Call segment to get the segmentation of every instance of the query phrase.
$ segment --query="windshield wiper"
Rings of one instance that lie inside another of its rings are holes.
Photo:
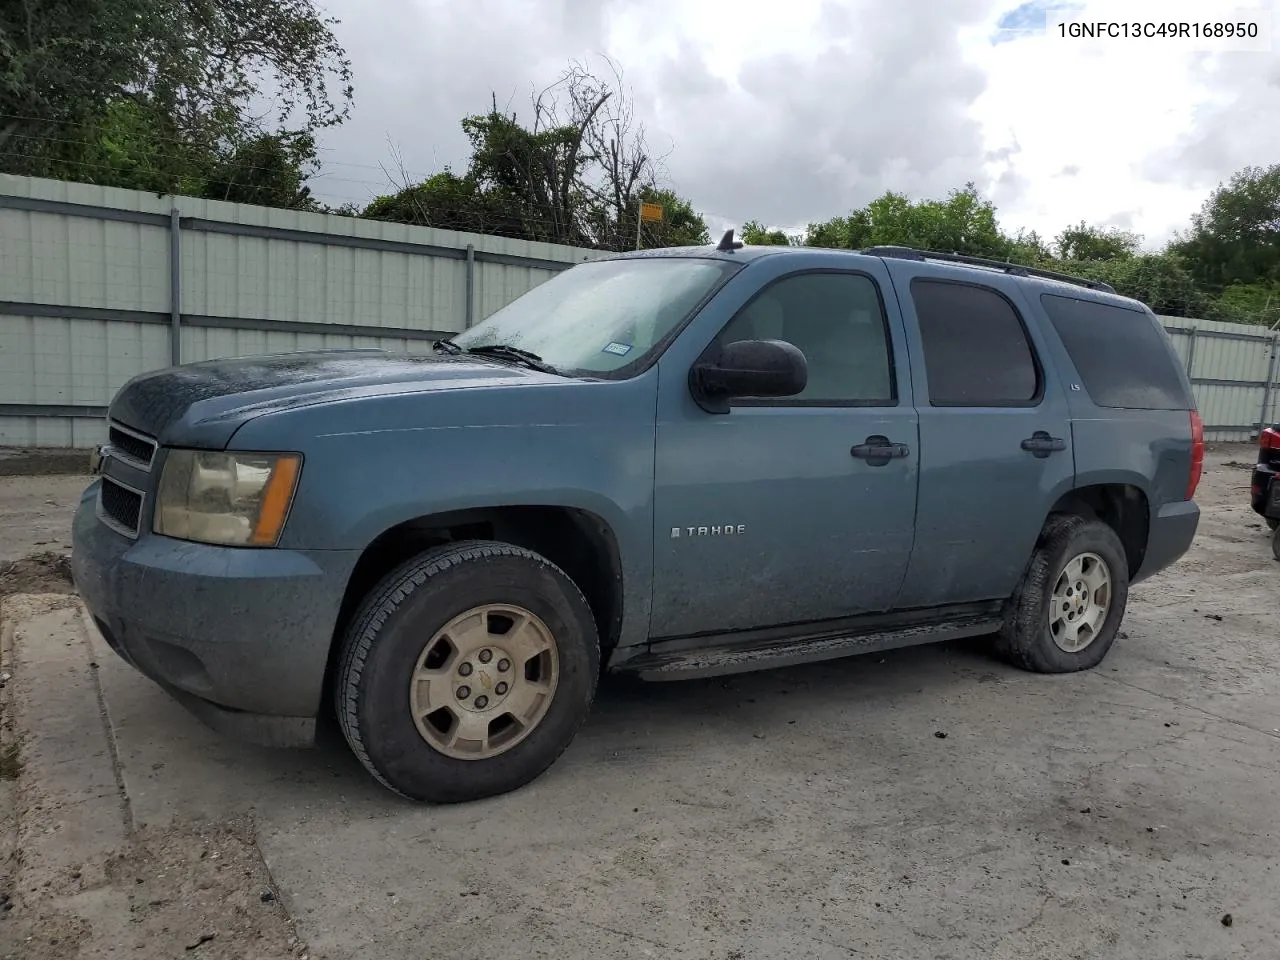
[[[557,374],[558,372],[554,367],[544,362],[540,356],[529,351],[503,344],[486,344],[468,348],[464,351],[469,354],[484,356],[490,356],[515,362],[544,373]]]
[[[433,342],[433,350],[443,352],[450,355],[455,355],[463,353],[462,348],[449,339],[441,339]]]

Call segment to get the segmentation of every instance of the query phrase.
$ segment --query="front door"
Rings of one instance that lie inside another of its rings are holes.
[[[1015,280],[996,274],[986,283],[959,278],[974,272],[956,270],[957,279],[940,278],[936,265],[927,274],[910,261],[892,264],[893,278],[904,314],[912,358],[920,434],[920,481],[916,544],[898,606],[912,608],[1001,599],[1010,596],[1025,568],[1046,519],[1056,501],[1073,487],[1075,475],[1070,417],[1065,392],[1045,351],[1043,331],[1023,319],[1029,308]]]
[[[658,639],[798,623],[889,610],[898,595],[912,549],[917,477],[917,424],[911,400],[900,317],[879,263],[862,272],[825,270],[782,275],[765,286],[732,317],[716,339],[720,343],[746,339],[781,339],[803,350],[809,367],[808,387],[796,398],[736,401],[728,414],[710,414],[698,407],[688,392],[687,370],[662,370],[656,447],[654,585],[651,636]],[[880,439],[897,447],[877,450]]]

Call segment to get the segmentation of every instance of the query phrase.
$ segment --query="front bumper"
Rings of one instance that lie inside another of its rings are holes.
[[[84,493],[73,524],[72,568],[76,586],[105,639],[123,659],[163,687],[211,726],[242,738],[280,745],[312,741],[322,696],[327,659],[346,585],[359,551],[301,551],[216,547],[146,534],[134,541],[110,529],[96,516],[97,481]]]

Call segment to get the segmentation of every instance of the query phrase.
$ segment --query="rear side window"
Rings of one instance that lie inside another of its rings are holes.
[[[990,288],[944,281],[917,279],[910,286],[921,333],[930,403],[935,406],[1033,406],[1040,398],[1040,377],[1035,357],[1018,313],[1009,301]]]
[[[1186,410],[1192,407],[1180,370],[1163,335],[1147,313],[1102,303],[1042,293],[1041,303],[1077,370],[1092,401],[1102,407],[1159,410]]]

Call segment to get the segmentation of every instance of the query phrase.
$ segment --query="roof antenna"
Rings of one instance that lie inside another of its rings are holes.
[[[716,248],[719,251],[729,252],[743,247],[743,243],[739,241],[734,241],[734,230],[731,228],[726,231]]]

